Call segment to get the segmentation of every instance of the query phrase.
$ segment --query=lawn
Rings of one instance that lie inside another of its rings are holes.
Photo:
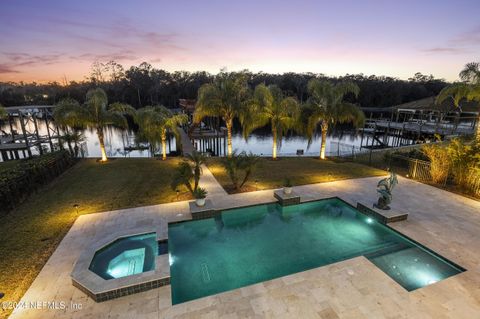
[[[282,188],[285,178],[289,178],[294,186],[301,185],[364,177],[387,175],[385,171],[356,163],[348,162],[340,162],[329,160],[320,160],[317,158],[301,157],[294,157],[290,158],[280,158],[274,161],[263,157],[248,183],[242,188],[242,192],[256,190]],[[230,180],[228,176],[221,165],[220,159],[216,158],[210,158],[207,164],[212,173],[219,182],[228,192],[232,193],[231,184]]]
[[[166,161],[151,159],[114,159],[102,165],[92,160],[83,160],[70,169],[47,186],[41,189],[15,210],[0,219],[0,292],[6,293],[2,301],[18,301],[28,288],[75,220],[77,216],[73,204],[79,204],[79,215],[123,208],[171,202],[177,199],[176,192],[169,187],[174,168],[180,159],[170,159]],[[185,189],[181,189],[179,200],[186,200],[189,196]],[[0,317],[6,315],[0,308]]]

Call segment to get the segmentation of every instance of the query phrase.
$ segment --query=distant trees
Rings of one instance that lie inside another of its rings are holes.
[[[79,127],[91,129],[96,131],[98,137],[101,150],[101,161],[107,161],[107,155],[105,150],[104,135],[104,128],[108,125],[113,125],[126,128],[127,124],[124,114],[135,111],[129,105],[116,102],[108,106],[108,99],[104,90],[100,88],[88,90],[86,96],[86,100],[83,105],[79,104],[75,99],[66,99],[59,102],[54,112],[54,118],[58,123],[72,127]]]
[[[109,101],[116,101],[129,104],[138,109],[147,105],[164,105],[168,107],[177,107],[179,98],[196,99],[198,89],[204,84],[212,82],[214,76],[206,72],[187,72],[183,71],[169,72],[156,68],[145,62],[127,69],[113,60],[106,63],[95,62],[92,66],[90,73],[83,81],[78,82],[65,80],[61,83],[53,82],[45,84],[31,83],[0,83],[0,102],[5,106],[36,104],[55,104],[60,100],[67,97],[82,101],[89,89],[100,87],[106,91]],[[360,92],[356,102],[363,107],[386,107],[436,95],[448,84],[443,79],[437,79],[430,75],[416,74],[408,80],[401,80],[391,77],[358,74],[338,77],[328,77],[321,74],[307,73],[297,73],[271,74],[260,72],[243,71],[250,89],[262,83],[266,85],[276,85],[283,91],[286,96],[296,96],[300,102],[305,102],[308,97],[307,86],[308,81],[313,78],[331,81],[335,83],[347,81],[353,82],[359,86]]]
[[[321,125],[321,141],[320,158],[325,160],[326,146],[326,138],[329,127],[338,123],[351,123],[357,127],[363,125],[364,119],[364,114],[354,103],[347,102],[345,98],[350,94],[356,97],[360,91],[359,87],[355,84],[351,82],[342,82],[335,84],[327,81],[323,81],[316,79],[311,79],[308,84],[308,91],[310,96],[303,110],[303,118],[305,122],[305,132],[310,142],[314,134],[319,122]]]

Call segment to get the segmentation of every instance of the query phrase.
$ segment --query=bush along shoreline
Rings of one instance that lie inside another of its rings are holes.
[[[34,193],[42,186],[47,184],[77,162],[77,159],[73,158],[67,150],[62,150],[51,153],[26,159],[19,160],[13,165],[3,170],[0,170],[0,216],[5,215],[28,198],[30,194]]]

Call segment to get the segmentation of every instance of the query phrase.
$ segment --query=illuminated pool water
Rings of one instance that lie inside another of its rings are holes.
[[[365,256],[389,276],[409,291],[425,286],[459,273],[464,270],[411,241],[390,228],[364,215],[337,198],[319,201],[284,207],[277,204],[261,205],[225,211],[219,216],[215,218],[178,223],[169,225],[169,254],[173,305],[179,303],[256,283],[359,256]]]
[[[89,269],[101,277],[106,280],[120,278],[156,269],[155,268],[155,258],[159,252],[158,242],[155,233],[144,234],[122,238],[117,240],[95,253],[94,257],[90,265]]]

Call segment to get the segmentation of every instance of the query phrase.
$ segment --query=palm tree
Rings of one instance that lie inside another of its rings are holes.
[[[102,155],[101,160],[103,162],[107,161],[107,157],[105,149],[104,136],[104,128],[109,125],[113,125],[124,128],[128,126],[124,114],[134,114],[135,110],[129,105],[121,103],[114,103],[109,106],[107,96],[104,90],[100,88],[95,89],[91,89],[87,92],[85,104],[81,105],[76,101],[72,99],[63,100],[58,103],[55,109],[54,114],[55,120],[62,124],[72,127],[85,127],[91,130],[95,130],[98,137]]]
[[[167,133],[169,132],[173,133],[177,140],[181,138],[177,127],[184,124],[188,121],[188,116],[185,114],[173,114],[170,110],[163,106],[148,106],[138,110],[133,118],[139,127],[138,137],[149,142],[152,154],[153,156],[157,143],[161,143],[162,147],[162,159],[166,160]]]
[[[478,62],[470,62],[472,63],[467,63],[464,67],[464,68],[459,74],[460,79],[468,83],[475,84],[480,84],[480,63]]]
[[[292,97],[285,97],[281,89],[275,85],[266,86],[265,84],[258,84],[255,89],[252,100],[248,107],[248,111],[244,112],[240,117],[242,124],[244,136],[246,140],[248,136],[254,129],[264,126],[269,123],[271,127],[273,140],[272,151],[272,159],[277,159],[277,146],[278,140],[281,142],[283,135],[290,129],[294,127],[298,120],[300,112],[300,107],[298,101]]]
[[[251,175],[260,161],[260,158],[252,153],[247,154],[246,152],[242,152],[238,155],[234,150],[231,155],[231,156],[223,158],[221,162],[224,168],[232,183],[234,190],[237,191],[243,187],[251,176]],[[239,183],[240,178],[239,174],[242,170],[244,172],[244,176],[241,182]]]
[[[194,122],[197,123],[201,122],[203,118],[210,116],[220,116],[225,123],[227,130],[227,153],[230,157],[232,153],[232,130],[234,118],[238,117],[243,113],[248,94],[248,87],[245,74],[241,73],[230,73],[220,72],[215,78],[214,83],[205,84],[201,86],[198,92],[198,97],[194,115]]]
[[[325,159],[326,143],[326,138],[330,125],[334,125],[338,123],[351,123],[356,127],[363,125],[365,118],[364,113],[354,104],[344,101],[345,95],[352,94],[357,97],[359,93],[359,87],[355,84],[351,82],[342,82],[337,84],[333,84],[327,81],[321,81],[317,79],[311,79],[308,84],[308,91],[310,96],[304,109],[303,108],[306,125],[306,132],[310,144],[319,122],[321,125],[321,140],[320,159]]]
[[[461,110],[460,102],[464,100],[480,102],[480,63],[471,62],[465,65],[464,69],[459,73],[459,77],[465,82],[459,83],[455,83],[442,89],[437,98],[435,103],[439,104],[448,99],[452,99],[455,107]],[[480,142],[480,116],[477,117],[477,123],[474,135],[476,140]]]
[[[184,185],[193,195],[199,188],[199,183],[202,172],[203,174],[202,166],[205,162],[205,157],[199,152],[195,151],[186,156],[183,161],[179,163],[172,180],[171,185],[172,189],[176,189],[180,185]],[[194,184],[192,187],[192,179]]]
[[[171,187],[174,191],[180,185],[184,185],[189,191],[189,192],[193,194],[194,190],[191,184],[191,182],[194,177],[193,171],[191,165],[188,161],[181,161],[175,171],[171,184]]]
[[[78,145],[84,141],[85,141],[85,136],[80,130],[74,129],[71,131],[67,131],[59,138],[61,143],[67,143],[70,152],[72,156],[77,157],[78,157],[79,151],[79,147]],[[74,146],[72,148],[72,142]]]
[[[192,168],[194,176],[194,188],[193,186],[194,191],[198,188],[200,177],[203,172],[202,165],[205,164],[205,156],[200,153],[201,152],[194,151],[190,154],[186,154],[186,160],[190,161],[193,167]]]

